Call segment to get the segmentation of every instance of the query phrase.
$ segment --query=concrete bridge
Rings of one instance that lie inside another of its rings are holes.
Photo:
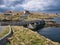
[[[38,28],[39,25],[41,28],[41,25],[44,25],[45,23],[45,21],[43,20],[33,20],[29,21],[19,20],[10,21],[12,20],[3,20],[1,21],[0,22],[0,26],[4,26],[8,25],[15,26],[23,26],[27,28],[34,29]]]
[[[9,20],[1,20],[0,22],[0,26],[5,26],[9,25],[14,26],[23,26],[27,28],[39,30],[38,29],[45,27],[60,27],[60,24],[56,24],[56,22],[55,21],[51,21],[47,20],[49,21],[39,20],[33,20],[29,21],[19,20],[13,20],[15,21]]]

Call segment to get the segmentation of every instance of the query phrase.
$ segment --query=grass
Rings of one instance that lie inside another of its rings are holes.
[[[10,45],[8,42],[6,45]]]
[[[10,38],[9,37],[10,44],[8,42],[7,45],[59,45],[60,45],[59,43],[55,42],[52,41],[38,34],[38,33],[31,30],[27,28],[25,28],[21,26],[12,26],[12,28],[14,32],[13,36]],[[29,19],[25,19],[23,20],[29,21],[30,20],[43,19],[47,18],[60,17],[60,15],[52,14],[45,14],[41,13],[43,14],[39,13],[41,14],[37,13],[33,13],[27,18]],[[0,19],[1,20],[5,18],[11,20],[19,20],[21,15],[23,14],[18,13],[18,16],[17,13],[13,13],[16,15],[6,16],[1,14]],[[1,35],[3,35],[7,33],[7,31],[4,31],[5,32]],[[11,18],[10,19],[10,17],[11,17]]]
[[[9,32],[9,27],[7,25],[2,33],[0,33],[0,38],[1,38]]]
[[[9,37],[10,44],[8,45],[60,45],[59,43],[56,43],[38,34],[38,33],[31,30],[27,28],[25,28],[21,26],[12,26],[12,28],[14,32],[13,36],[10,38]]]
[[[37,19],[41,19],[50,18],[56,17],[60,17],[60,14],[55,15],[57,14],[48,14],[42,13],[38,13],[32,12],[34,13],[30,14],[29,18],[27,20]],[[19,12],[18,13],[16,12],[11,13],[15,15],[13,15],[7,16],[2,13],[1,15],[0,13],[0,20],[4,19],[5,18],[9,20],[19,20],[21,15],[23,15],[23,13]]]

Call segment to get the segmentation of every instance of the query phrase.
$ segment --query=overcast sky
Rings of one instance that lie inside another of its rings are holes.
[[[60,10],[60,0],[0,0],[0,11],[11,10],[19,11],[24,10],[37,11],[50,10]]]

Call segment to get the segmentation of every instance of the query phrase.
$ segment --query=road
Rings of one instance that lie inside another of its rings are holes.
[[[14,20],[16,21],[1,21],[0,24],[1,26],[10,25],[17,25],[22,26],[27,24],[36,23],[42,23],[43,21],[42,20],[38,20],[26,21],[18,21]]]

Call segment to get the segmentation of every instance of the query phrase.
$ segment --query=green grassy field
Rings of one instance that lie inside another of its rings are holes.
[[[0,38],[1,38],[9,32],[9,27],[7,25],[2,33],[0,33]]]
[[[38,33],[31,30],[27,28],[25,28],[22,26],[12,26],[12,28],[14,32],[13,36],[10,38],[9,37],[10,44],[8,42],[7,45],[59,45],[60,45],[59,43],[55,42],[52,41],[38,34]]]
[[[12,26],[13,31],[14,33],[12,37],[10,39],[9,37],[10,44],[8,42],[7,45],[59,45],[60,45],[59,43],[55,42],[52,41],[38,34],[38,33],[31,30],[27,28],[25,28],[21,26]],[[23,20],[29,21],[30,20],[43,19],[47,18],[60,17],[60,15],[53,14],[49,14],[39,13],[33,13],[29,15],[27,19],[25,19]],[[20,16],[24,13],[20,13],[16,14],[18,13],[13,13],[16,15],[5,16],[7,15],[1,14],[0,15],[0,20],[6,19],[9,20],[20,20],[21,19]],[[3,31],[6,32],[8,31]],[[3,34],[4,34],[4,33],[3,32]]]
[[[34,12],[30,14],[29,15],[27,20],[38,19],[43,19],[56,17],[60,17],[60,14],[51,14],[39,13]],[[12,15],[4,15],[4,13],[0,14],[0,20],[6,19],[9,20],[20,20],[22,18],[20,18],[23,14],[23,12],[15,12],[11,13]],[[13,14],[14,14],[15,15],[13,15]]]

